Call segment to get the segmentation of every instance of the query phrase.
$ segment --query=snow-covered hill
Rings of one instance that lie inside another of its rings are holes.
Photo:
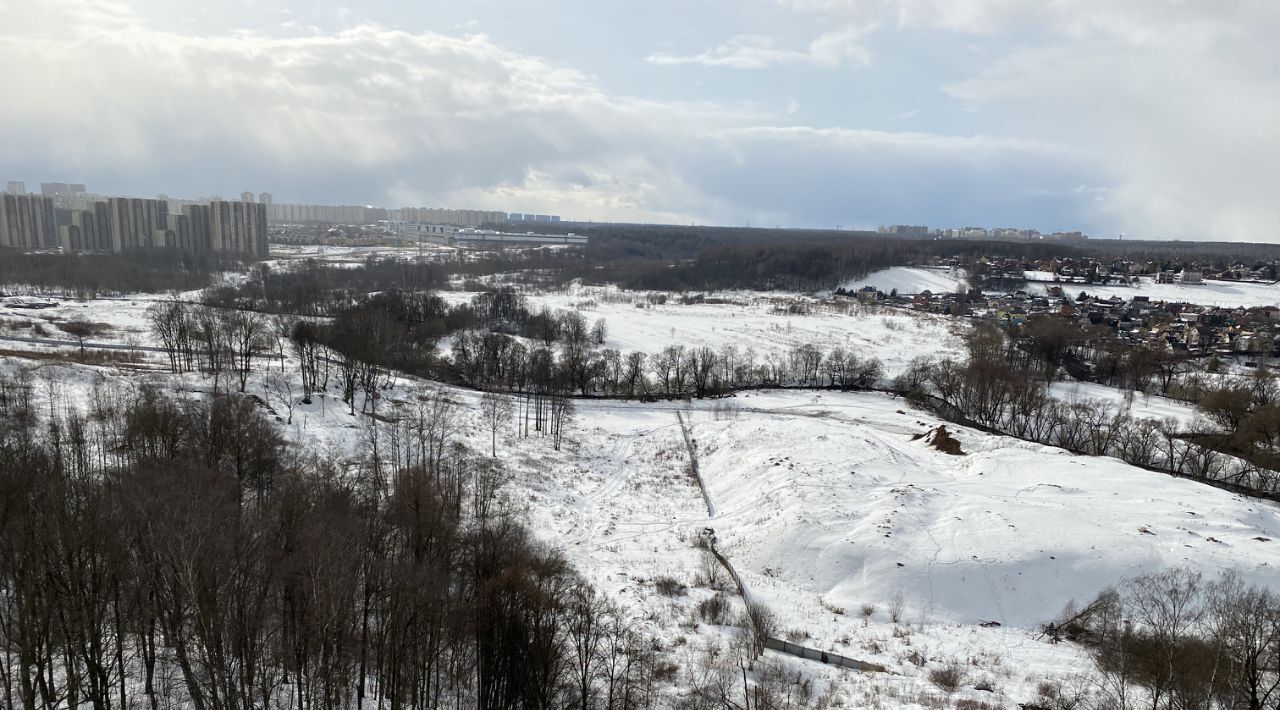
[[[947,269],[912,267],[892,267],[846,283],[843,287],[847,290],[856,291],[870,285],[887,294],[894,290],[901,294],[916,294],[927,290],[933,293],[949,293],[966,290],[967,286],[966,276],[963,271],[956,269]]]
[[[1212,574],[1229,568],[1262,585],[1280,587],[1280,511],[1277,506],[1130,466],[1114,459],[1073,456],[1057,449],[948,426],[966,454],[949,456],[912,437],[927,433],[941,422],[882,395],[774,393],[742,397],[741,404],[752,407],[730,422],[694,417],[703,472],[720,512],[714,524],[723,547],[761,595],[785,609],[795,597],[821,597],[838,606],[880,603],[901,592],[913,617],[971,623],[990,620],[1026,628],[1051,619],[1071,600],[1083,602],[1125,577],[1185,564]]]

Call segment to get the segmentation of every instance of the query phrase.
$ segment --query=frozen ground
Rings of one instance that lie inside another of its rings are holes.
[[[1207,281],[1199,285],[1159,284],[1144,277],[1139,284],[1132,286],[1093,286],[1085,284],[1061,283],[1063,293],[1073,298],[1082,290],[1092,295],[1104,298],[1118,296],[1126,301],[1136,296],[1147,296],[1154,301],[1185,302],[1208,306],[1235,307],[1280,306],[1280,284],[1244,282]],[[1027,291],[1035,293],[1046,293],[1052,283],[1029,283]]]
[[[915,294],[928,290],[934,293],[949,293],[966,290],[967,286],[966,275],[962,270],[946,268],[892,267],[849,282],[843,285],[845,289],[855,291],[870,285],[887,294],[896,289],[899,294]]]

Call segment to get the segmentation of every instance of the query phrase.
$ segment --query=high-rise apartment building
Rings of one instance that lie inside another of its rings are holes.
[[[39,195],[1,193],[0,198],[0,247],[7,247],[31,249],[47,248],[55,246],[57,239],[55,212],[53,202],[50,198]]]
[[[187,218],[191,244],[190,253],[201,254],[209,252],[211,240],[210,223],[211,207],[207,204],[185,205],[182,209],[182,214]]]
[[[248,202],[178,200],[114,197],[101,200],[77,184],[43,183],[41,194],[0,193],[0,247],[27,249],[61,248],[68,252],[91,251],[123,252],[138,249],[172,249],[193,254],[224,252],[262,258],[268,254],[267,217],[270,194],[263,193],[263,202],[256,201],[250,192]],[[24,189],[20,183],[10,183],[9,188]]]
[[[242,202],[255,202],[255,197],[254,192],[246,191],[242,192],[241,199]]]
[[[58,229],[60,243],[64,251],[110,251],[109,223],[106,203],[98,203],[93,210],[70,211],[65,224],[60,225]]]
[[[26,194],[25,182],[20,181],[11,181],[7,182],[5,191],[11,194],[18,195],[22,195]]]
[[[141,248],[162,248],[167,246],[168,238],[164,231],[168,229],[168,205],[166,201],[151,199],[118,197],[107,200],[110,249],[117,252]]]
[[[250,254],[260,257],[267,256],[267,212],[265,204],[250,202],[236,202],[218,201],[210,204],[209,241],[210,249],[217,252]]]

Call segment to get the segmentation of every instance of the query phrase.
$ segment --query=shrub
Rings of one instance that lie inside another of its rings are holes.
[[[902,592],[898,591],[893,594],[888,603],[888,609],[891,621],[896,624],[901,621],[905,608],[905,601]]]
[[[725,625],[729,619],[730,605],[727,596],[723,593],[716,594],[700,602],[697,608],[699,616],[707,623],[715,625]]]
[[[928,675],[930,682],[943,691],[954,694],[965,682],[965,671],[961,665],[953,661],[941,667],[931,670]]]
[[[654,584],[656,591],[663,596],[672,597],[684,596],[687,592],[687,588],[684,584],[672,577],[668,576],[663,576],[655,579]]]

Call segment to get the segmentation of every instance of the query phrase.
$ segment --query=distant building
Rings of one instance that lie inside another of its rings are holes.
[[[115,197],[107,200],[108,224],[110,250],[116,252],[138,249],[161,248],[167,246],[168,238],[164,232],[168,229],[168,202],[154,199]]]
[[[218,201],[210,204],[209,237],[209,249],[215,252],[249,254],[264,258],[268,252],[267,231],[267,210],[265,205],[246,201],[236,202]]]
[[[59,226],[59,241],[63,251],[110,251],[109,223],[107,205],[103,203],[97,203],[94,210],[80,210],[70,211],[66,223]]]
[[[263,192],[259,194],[259,203],[263,204],[267,206],[269,211],[273,200],[271,193]]]
[[[1204,280],[1202,272],[1184,269],[1179,274],[1177,279],[1179,283],[1189,285],[1202,284]]]
[[[211,209],[210,204],[193,204],[182,207],[182,215],[187,218],[187,227],[190,231],[191,237],[191,243],[190,252],[196,254],[203,254],[209,250],[211,242],[210,231]]]
[[[928,227],[920,225],[896,225],[880,226],[877,231],[883,234],[887,234],[897,236],[924,236],[928,235]]]
[[[26,193],[25,183],[21,181],[8,181],[6,185],[5,192],[15,195],[25,195]]]
[[[525,213],[510,213],[507,217],[506,221],[515,222],[557,223],[561,221],[560,215],[552,215]]]
[[[57,244],[57,234],[54,203],[51,198],[41,195],[0,193],[0,247],[31,249],[50,248]]]
[[[254,192],[246,191],[241,193],[241,202],[256,202]]]
[[[60,195],[73,195],[86,192],[86,186],[83,184],[72,184],[57,182],[52,183],[41,183],[41,194],[48,197],[52,197]]]
[[[500,211],[473,210],[440,208],[421,208],[403,207],[398,212],[399,221],[409,223],[439,225],[476,228],[486,224],[501,224],[507,222],[507,214]]]

